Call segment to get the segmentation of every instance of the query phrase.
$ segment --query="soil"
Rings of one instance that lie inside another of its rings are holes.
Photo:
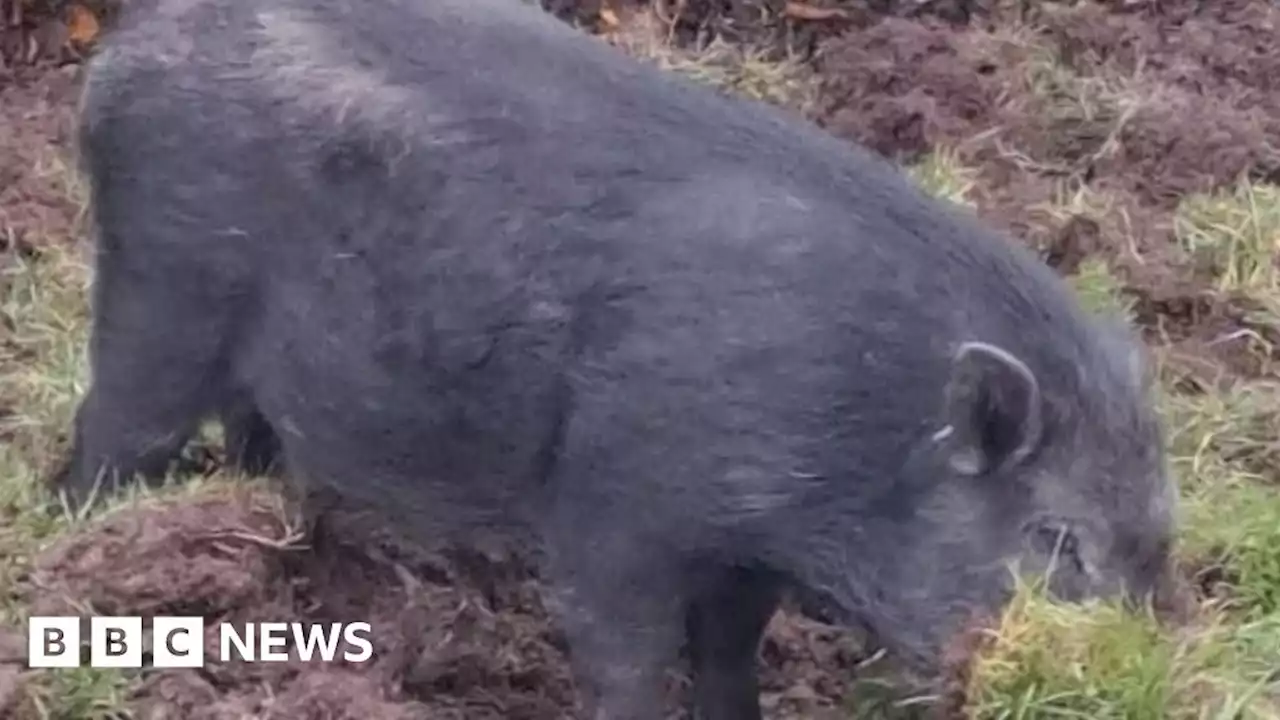
[[[0,254],[0,263],[12,252],[32,257],[49,237],[67,241],[71,236],[77,209],[62,184],[65,177],[60,166],[65,156],[56,149],[67,146],[73,118],[72,92],[76,81],[76,66],[58,68],[17,67],[8,71],[0,70],[0,134]]]
[[[836,135],[862,141],[889,157],[908,161],[938,147],[950,148],[980,173],[979,213],[1040,249],[1048,262],[1069,275],[1089,256],[1101,255],[1117,267],[1151,340],[1170,344],[1183,371],[1202,380],[1224,367],[1235,377],[1274,376],[1280,356],[1225,340],[1246,329],[1280,343],[1280,332],[1250,318],[1251,299],[1214,292],[1174,241],[1172,206],[1181,194],[1224,187],[1242,176],[1280,181],[1280,8],[1266,0],[1045,3],[1035,17],[1014,17],[1013,2],[903,1],[785,3],[780,0],[667,0],[658,5],[687,43],[714,32],[781,52],[810,51],[822,92],[814,119]],[[181,503],[156,504],[112,515],[41,553],[23,591],[42,615],[88,607],[105,615],[199,614],[208,620],[371,621],[377,655],[369,664],[212,664],[208,669],[148,672],[129,702],[142,719],[321,718],[573,718],[576,701],[562,642],[539,604],[535,580],[508,559],[463,562],[455,555],[410,550],[361,518],[328,516],[303,545],[270,495],[244,490]],[[0,264],[38,255],[44,242],[78,242],[76,211],[53,164],[67,154],[78,70],[55,32],[37,38],[38,21],[3,36],[24,52],[3,54],[0,77]],[[761,653],[765,701],[770,718],[835,717],[865,658],[856,636],[787,610],[776,617]],[[563,17],[591,26],[600,21],[599,0],[544,0]],[[0,715],[16,681],[4,665],[21,661],[8,635],[0,635]],[[1108,198],[1106,203],[1062,214],[1045,207],[1065,190]],[[670,717],[678,717],[687,682],[679,672],[672,674]],[[1046,70],[1044,48],[1053,50],[1074,80]],[[34,708],[8,708],[18,718]],[[954,662],[962,678],[963,651]]]
[[[1175,238],[1174,209],[1181,196],[1225,188],[1240,179],[1280,180],[1280,6],[1261,0],[1185,2],[1045,3],[1032,16],[991,9],[982,20],[962,27],[932,19],[889,18],[824,40],[816,64],[822,89],[816,121],[834,134],[866,143],[888,157],[909,162],[938,147],[955,149],[961,160],[979,171],[981,182],[975,198],[979,214],[1043,251],[1047,260],[1069,275],[1088,254],[1104,256],[1122,277],[1140,323],[1155,341],[1172,346],[1174,366],[1206,383],[1221,365],[1244,377],[1275,376],[1280,355],[1246,342],[1252,334],[1275,346],[1280,337],[1276,325],[1257,323],[1254,303],[1248,297],[1214,292]],[[1049,202],[1078,193],[1106,199],[1105,205],[1064,214],[1045,212]]]
[[[194,720],[237,720],[241,718],[510,718],[514,720],[575,717],[577,702],[562,639],[549,622],[540,601],[535,580],[515,557],[425,551],[401,542],[356,513],[326,515],[303,539],[275,494],[237,488],[193,501],[168,501],[115,514],[90,529],[67,537],[41,554],[24,586],[33,614],[196,615],[206,618],[206,658],[217,658],[218,638],[214,623],[285,620],[321,623],[367,621],[372,625],[375,656],[367,663],[219,663],[212,660],[204,670],[152,670],[134,690],[130,702],[140,718],[190,718]],[[773,718],[831,718],[861,656],[856,642],[842,632],[793,614],[776,617],[764,647],[764,698]],[[688,682],[677,672],[670,680],[669,717],[682,718]]]

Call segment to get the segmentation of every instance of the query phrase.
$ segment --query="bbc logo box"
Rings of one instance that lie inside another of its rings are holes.
[[[81,646],[87,644],[90,649],[89,666],[96,667],[141,668],[144,664],[144,649],[149,651],[152,666],[166,668],[202,668],[205,660],[205,623],[202,617],[157,616],[150,620],[148,635],[142,617],[90,617],[87,637],[82,637],[83,621],[77,617],[37,617],[30,618],[28,632],[29,666],[33,668],[73,668],[82,665]],[[219,662],[226,662],[236,659],[246,662],[285,662],[296,656],[300,661],[309,662],[315,657],[324,662],[333,662],[339,657],[346,662],[364,663],[374,656],[369,622],[335,623],[271,622],[234,624],[223,622],[217,624]]]
[[[145,637],[142,617],[91,617],[89,626],[90,667],[142,668]],[[30,668],[72,668],[81,666],[82,624],[81,617],[32,617],[29,624],[28,639],[28,663]],[[196,617],[157,617],[152,620],[150,652],[155,667],[202,667],[204,662],[204,618]]]

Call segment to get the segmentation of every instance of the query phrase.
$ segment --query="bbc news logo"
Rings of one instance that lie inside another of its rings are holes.
[[[338,658],[359,664],[372,658],[371,627],[366,622],[342,623],[263,622],[259,623],[218,623],[220,662],[285,662],[295,658],[308,663],[315,658],[330,663]],[[89,634],[90,667],[141,668],[148,645],[142,617],[91,617]],[[158,617],[152,619],[149,648],[152,666],[160,668],[200,668],[205,664],[205,620],[201,617]],[[30,668],[72,668],[81,666],[81,618],[72,616],[37,616],[30,619],[28,635],[28,663]]]

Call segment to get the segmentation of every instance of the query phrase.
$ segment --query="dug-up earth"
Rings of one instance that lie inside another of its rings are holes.
[[[83,384],[85,241],[81,197],[67,155],[79,69],[65,35],[38,35],[34,10],[4,32],[10,42],[0,74],[0,468],[0,481],[0,611],[11,629],[0,633],[0,718],[268,719],[501,718],[537,720],[574,717],[575,697],[561,638],[543,614],[533,580],[513,561],[435,556],[406,547],[357,514],[325,516],[316,532],[302,533],[290,507],[265,487],[219,479],[216,449],[205,452],[193,485],[85,520],[45,520],[36,484],[65,451],[71,407]],[[1104,268],[1115,280],[1117,295],[1161,355],[1169,386],[1189,396],[1226,391],[1235,383],[1279,380],[1280,304],[1276,303],[1280,218],[1235,217],[1229,200],[1280,180],[1280,6],[1264,0],[1041,3],[1033,13],[1015,2],[812,2],[668,0],[652,4],[557,1],[552,9],[648,60],[790,108],[837,135],[859,141],[916,169],[919,177],[1035,246],[1062,273],[1079,278]],[[23,661],[26,614],[199,615],[209,620],[370,621],[376,653],[370,663],[213,663],[203,670],[147,670],[140,674],[28,672]],[[776,616],[761,652],[765,701],[769,718],[854,718],[846,697],[868,673],[868,652],[849,634],[789,611]],[[1195,244],[1196,227],[1241,228],[1228,252]],[[950,712],[967,717],[965,674],[959,661]],[[1280,448],[1271,443],[1257,474],[1280,482]],[[1203,598],[1214,594],[1212,567],[1187,570]],[[686,680],[673,671],[670,716],[677,718]],[[1187,224],[1186,197],[1206,197],[1190,210],[1213,221]]]

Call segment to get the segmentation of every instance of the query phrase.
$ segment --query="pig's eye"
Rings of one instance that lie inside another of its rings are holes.
[[[1083,573],[1085,569],[1080,551],[1079,541],[1068,524],[1057,521],[1043,521],[1035,525],[1031,530],[1031,543],[1036,551],[1047,557],[1056,557],[1056,563],[1059,568]]]

